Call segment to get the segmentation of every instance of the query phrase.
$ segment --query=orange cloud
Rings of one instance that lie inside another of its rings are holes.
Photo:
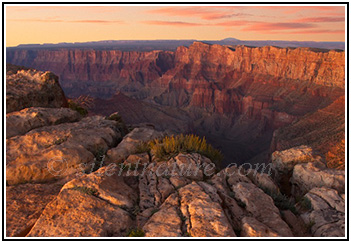
[[[259,23],[256,21],[252,21],[238,20],[235,20],[231,21],[227,21],[214,24],[214,25],[224,27],[238,26],[242,26],[255,23]]]
[[[211,20],[222,19],[241,16],[247,16],[251,14],[238,13],[234,13],[230,10],[236,10],[242,7],[207,7],[201,6],[199,7],[164,7],[152,10],[146,11],[148,13],[155,14],[159,14],[169,16],[197,17],[206,20]]]
[[[6,6],[7,11],[17,12],[38,11],[49,11],[51,10],[56,12],[63,11],[74,11],[78,12],[81,11],[93,13],[108,13],[119,12],[121,11],[123,7],[119,6]]]
[[[11,21],[28,22],[35,22],[54,23],[60,23],[58,22],[67,23],[84,23],[101,24],[106,24],[119,23],[121,24],[126,22],[119,20],[71,20],[53,19],[10,19],[7,21]]]
[[[198,26],[202,26],[205,24],[195,23],[188,22],[176,21],[159,21],[155,20],[157,21],[141,21],[141,23],[152,25],[165,25],[174,26],[191,27]]]

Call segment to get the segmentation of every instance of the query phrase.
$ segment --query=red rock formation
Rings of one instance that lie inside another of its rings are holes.
[[[39,50],[35,51],[21,50],[7,51],[7,62],[30,66],[53,71],[61,77],[62,86],[68,95],[90,94],[102,98],[110,98],[119,90],[131,97],[145,100],[162,106],[183,109],[193,118],[186,127],[192,127],[195,132],[203,131],[203,135],[212,135],[233,139],[250,138],[241,144],[255,152],[260,149],[256,146],[250,146],[255,142],[269,146],[271,136],[267,132],[291,123],[299,117],[325,107],[344,94],[345,78],[345,52],[315,50],[306,48],[249,47],[241,46],[232,47],[195,42],[189,48],[180,47],[174,52],[157,51],[145,52],[124,52],[113,50]],[[119,98],[114,97],[106,102],[97,99],[97,107],[103,107],[105,114],[126,109],[117,105]],[[146,109],[140,109],[149,116],[159,108]],[[189,118],[183,119],[178,114],[176,119],[188,122]],[[124,112],[131,115],[133,108]],[[265,142],[260,140],[259,137],[266,137]],[[241,130],[245,130],[247,134],[242,134]],[[94,112],[99,112],[99,108]],[[157,124],[162,124],[162,120]]]

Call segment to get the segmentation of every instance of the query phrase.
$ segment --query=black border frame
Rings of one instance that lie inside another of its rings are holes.
[[[162,5],[175,4],[206,4],[210,5],[233,4],[239,4],[265,5],[269,4],[284,5],[291,4],[302,5],[313,4],[317,5],[333,4],[346,6],[346,26],[345,30],[346,34],[345,46],[347,51],[346,56],[346,67],[347,73],[345,79],[345,83],[347,82],[347,88],[345,91],[349,96],[349,13],[349,2],[280,2],[200,2],[85,2],[87,3],[81,2],[2,2],[2,75],[2,96],[5,89],[4,85],[6,81],[4,78],[6,63],[4,59],[6,50],[4,34],[5,18],[4,20],[5,5],[20,4],[26,4],[30,5],[41,4],[64,4],[68,5],[73,4],[83,4],[87,5],[92,4],[113,4],[117,5],[130,4],[157,4]],[[2,241],[349,241],[349,187],[347,188],[347,211],[347,219],[346,238],[338,239],[337,237],[324,239],[318,238],[314,239],[298,237],[290,238],[287,239],[281,238],[276,239],[256,238],[251,239],[238,237],[239,238],[230,238],[226,239],[213,237],[213,239],[203,238],[205,239],[197,238],[194,239],[190,238],[169,239],[165,238],[148,238],[128,239],[127,237],[121,238],[113,238],[109,239],[103,238],[78,238],[54,239],[49,237],[40,239],[36,238],[25,238],[21,237],[5,238],[5,192],[6,188],[2,180],[2,227],[1,229],[2,235]],[[5,95],[2,99],[2,152],[2,179],[5,177],[5,154],[4,137],[5,132],[4,127],[5,117],[4,113]],[[347,134],[344,135],[347,140],[347,151],[349,151],[349,98],[345,102],[347,110],[347,115],[345,116],[345,120],[347,128]],[[349,168],[345,171],[346,177],[345,183],[349,186]],[[345,163],[349,164],[349,154],[347,154]]]

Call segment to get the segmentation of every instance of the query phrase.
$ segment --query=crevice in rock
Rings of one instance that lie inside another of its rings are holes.
[[[13,236],[15,237],[26,237],[29,232],[30,232],[33,227],[34,227],[35,223],[33,223],[33,224],[27,227],[17,234]]]

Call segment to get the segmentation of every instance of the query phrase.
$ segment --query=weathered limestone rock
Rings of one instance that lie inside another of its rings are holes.
[[[336,190],[330,188],[322,187],[320,188],[314,188],[310,190],[308,194],[313,194],[318,196],[324,200],[329,206],[341,212],[345,212],[345,199],[340,196]]]
[[[6,237],[24,237],[30,230],[44,209],[47,204],[54,199],[59,192],[62,186],[61,183],[63,182],[54,182],[56,183],[44,184],[25,184],[13,186],[6,186]]]
[[[224,171],[226,178],[227,176],[227,181],[230,186],[232,186],[240,182],[252,183],[250,179],[246,176],[246,172],[243,168],[239,168],[235,166],[231,166],[231,167],[225,169]]]
[[[109,203],[99,198],[98,195],[92,195],[86,192],[72,189],[68,189],[62,190],[55,200],[49,203],[27,236],[32,237],[55,237],[59,236],[64,237],[78,237],[82,236],[89,237],[126,236],[127,231],[133,227],[133,222],[128,212],[115,205]]]
[[[179,197],[174,193],[169,196],[165,202],[161,206],[159,211],[155,212],[147,222],[143,228],[146,237],[181,237],[182,233],[181,229],[182,221],[179,214]]]
[[[272,155],[272,163],[273,167],[277,172],[286,174],[293,170],[294,166],[297,164],[310,162],[314,160],[313,157],[313,152],[312,148],[304,145],[298,147],[296,147],[282,151],[275,151]]]
[[[87,117],[78,122],[72,123],[65,123],[53,126],[47,126],[35,129],[22,136],[17,136],[7,139],[6,156],[6,179],[9,184],[16,184],[29,181],[34,182],[42,182],[64,177],[82,171],[91,170],[94,162],[94,155],[98,155],[109,148],[115,146],[118,140],[122,135],[117,122],[108,120],[98,116],[94,117]]]
[[[302,218],[304,219],[305,223],[311,225],[311,231],[313,236],[320,237],[345,237],[345,203],[343,198],[338,194],[336,190],[324,187],[320,188],[313,188],[304,196],[311,201],[312,210],[304,214]]]
[[[309,217],[310,223],[314,223],[311,229],[313,236],[318,237],[344,237],[345,235],[345,214],[333,209],[329,208],[330,209],[318,210],[312,211],[312,212]]]
[[[272,192],[278,192],[280,191],[278,187],[272,179],[268,174],[259,172],[252,169],[249,169],[247,175],[248,178],[257,186],[266,188]]]
[[[6,138],[8,138],[19,135],[22,135],[31,130],[37,128],[45,126],[54,125],[67,122],[75,122],[81,119],[81,117],[79,113],[75,111],[68,108],[50,108],[34,107],[26,108],[22,110],[9,113],[6,114]]]
[[[319,163],[308,163],[306,164],[299,164],[294,167],[293,174],[291,180],[292,185],[293,183],[293,190],[294,194],[298,195],[302,195],[307,192],[311,189],[315,187],[323,187],[323,186],[334,189],[341,193],[345,192],[345,171],[341,170],[332,169],[326,168],[325,164]]]
[[[126,159],[128,156],[136,152],[137,148],[137,147],[140,143],[155,139],[163,136],[163,133],[160,132],[153,129],[144,127],[139,127],[141,128],[136,128],[132,130],[129,134],[128,133],[118,145],[118,146],[109,150],[107,153],[107,155],[110,161],[115,163],[119,163]]]
[[[15,72],[7,72],[6,79],[6,113],[17,111],[30,107],[46,107],[57,108],[67,106],[67,101],[62,90],[58,81],[58,77],[50,72],[43,72],[31,69],[27,70],[22,69]]]
[[[289,210],[283,210],[282,212],[281,210],[282,219],[288,224],[292,231],[294,235],[294,237],[310,237],[311,235],[305,225],[304,222],[301,217],[296,215]]]
[[[286,237],[293,236],[292,232],[286,223],[282,220],[280,216],[279,209],[275,206],[273,201],[271,197],[266,194],[260,189],[252,183],[239,182],[232,187],[236,199],[246,204],[245,209],[255,217],[256,219],[270,228],[281,236]]]
[[[119,168],[110,166],[106,166],[108,167],[103,167],[93,173],[89,174],[84,174],[79,176],[75,179],[69,182],[64,185],[61,191],[71,188],[81,187],[90,188],[96,191],[101,199],[105,200],[111,204],[119,206],[123,208],[132,209],[136,205],[138,196],[136,191],[127,184],[125,178],[120,175],[121,172]]]
[[[278,233],[274,231],[264,224],[252,217],[244,217],[242,220],[242,226],[241,235],[239,236],[246,237],[283,237],[278,234]]]
[[[145,168],[143,167],[150,163],[149,159],[149,155],[146,153],[142,153],[140,154],[133,154],[129,155],[125,161],[123,163],[124,165],[129,166],[138,166],[138,168]]]
[[[193,183],[181,188],[179,191],[181,206],[180,208],[182,213],[186,218],[185,223],[187,226],[187,231],[191,236],[196,237],[222,237],[235,236],[233,229],[225,215],[225,214],[218,202],[214,202],[203,190],[195,181]]]
[[[234,193],[230,190],[229,185],[228,181],[227,183],[227,178],[226,169],[224,169],[212,177],[210,181],[216,189],[219,196],[223,202],[223,208],[234,230],[241,229],[241,221],[242,219],[245,215],[244,209],[238,205],[237,201],[233,198]]]

